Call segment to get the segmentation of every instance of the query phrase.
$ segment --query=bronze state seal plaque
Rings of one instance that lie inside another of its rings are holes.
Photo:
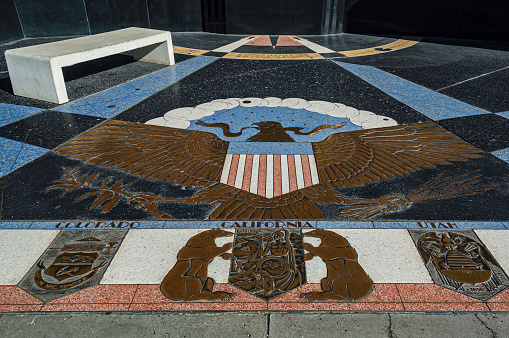
[[[436,284],[484,301],[488,300],[509,286],[509,279],[495,259],[478,238],[472,230],[462,230],[448,231],[410,230],[413,239],[433,279]]]
[[[63,230],[18,285],[20,287],[43,301],[50,301],[97,284],[101,278],[128,230],[116,230]]]
[[[269,300],[306,283],[305,265],[302,236],[301,230],[287,229],[274,230],[256,229],[241,229],[236,231],[232,252],[231,265],[229,277],[229,283],[249,293],[265,300]]]

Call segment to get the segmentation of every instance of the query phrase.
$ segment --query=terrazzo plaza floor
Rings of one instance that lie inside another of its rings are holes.
[[[509,44],[412,37],[361,36],[348,34],[324,36],[248,36],[199,33],[172,33],[176,63],[172,67],[134,61],[127,53],[63,69],[70,102],[59,105],[13,95],[3,52],[8,49],[54,41],[62,38],[25,39],[0,45],[0,312],[103,311],[312,311],[509,311],[509,202],[509,104]]]

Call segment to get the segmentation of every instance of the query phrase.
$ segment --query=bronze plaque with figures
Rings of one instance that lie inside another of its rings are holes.
[[[485,246],[480,241],[472,230],[437,231],[415,230],[409,230],[430,274],[436,284],[484,301],[489,299],[509,286],[509,279],[498,263]]]
[[[97,284],[103,275],[127,232],[127,230],[114,229],[110,230],[63,230],[23,279],[18,286],[44,301],[50,301]]]
[[[252,294],[265,300],[269,300],[306,283],[303,243],[302,242],[302,234],[300,230],[281,229],[277,230],[252,230],[237,230],[234,244],[230,270],[229,283]]]

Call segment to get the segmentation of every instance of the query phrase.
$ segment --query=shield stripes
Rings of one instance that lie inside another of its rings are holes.
[[[314,155],[310,154],[233,154],[229,153],[226,157],[221,178],[221,183],[225,184],[269,198],[275,197],[281,195],[319,183],[318,175]]]

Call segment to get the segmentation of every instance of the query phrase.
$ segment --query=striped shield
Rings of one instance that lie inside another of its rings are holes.
[[[291,142],[286,143],[264,142],[230,142],[220,182],[264,197],[271,198],[278,196],[319,183],[316,165],[311,143]]]

